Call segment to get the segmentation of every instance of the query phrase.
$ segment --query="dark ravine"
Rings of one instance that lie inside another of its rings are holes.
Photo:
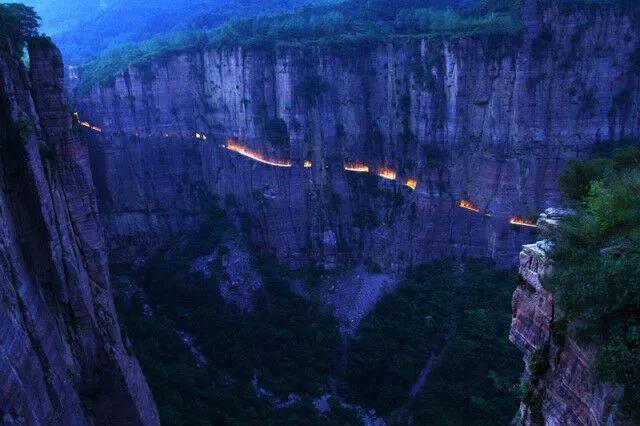
[[[629,60],[639,53],[640,18],[610,6],[585,6],[567,11],[537,0],[526,0],[523,9],[524,32],[517,38],[472,37],[370,46],[298,49],[251,49],[207,50],[176,55],[157,63],[130,68],[116,76],[114,82],[95,87],[76,100],[81,117],[104,129],[89,134],[101,214],[115,261],[130,261],[178,232],[195,227],[203,216],[202,201],[213,193],[260,247],[268,248],[292,266],[312,260],[330,266],[363,261],[376,263],[388,271],[398,271],[425,261],[452,256],[491,257],[500,264],[515,264],[519,248],[535,235],[528,229],[509,225],[511,215],[534,215],[560,202],[556,178],[566,159],[586,156],[596,143],[640,134],[638,73]],[[374,177],[344,172],[342,165],[349,161],[364,161],[373,169],[383,165],[397,170],[399,178],[413,177],[419,182],[416,190]],[[293,168],[280,168],[264,165],[219,148],[230,135],[270,157],[292,159]],[[469,198],[491,217],[457,208],[461,198]],[[207,135],[207,140],[194,139],[195,131]],[[313,161],[312,168],[303,168],[304,159]]]
[[[160,424],[156,407],[137,360],[130,352],[122,338],[113,304],[105,246],[99,226],[97,206],[86,142],[80,139],[64,94],[62,59],[57,49],[47,41],[37,39],[29,51],[30,71],[8,54],[0,54],[0,231],[0,410],[0,424],[52,425]]]

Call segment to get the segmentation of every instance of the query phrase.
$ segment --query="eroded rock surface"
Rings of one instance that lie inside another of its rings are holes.
[[[351,336],[355,333],[362,319],[374,308],[377,303],[385,294],[392,293],[396,288],[399,282],[399,277],[394,275],[379,273],[372,273],[362,266],[354,268],[337,275],[330,275],[323,282],[324,290],[322,296],[324,303],[333,308],[335,316],[340,324],[340,330],[344,335]]]
[[[546,425],[587,425],[620,424],[616,411],[616,403],[623,394],[619,385],[598,382],[591,369],[597,348],[580,345],[567,330],[556,330],[560,325],[559,316],[553,301],[553,296],[544,286],[544,278],[550,273],[552,266],[549,253],[552,247],[550,241],[544,240],[530,245],[525,245],[520,254],[520,265],[519,270],[522,280],[513,295],[513,316],[509,339],[523,353],[526,366],[524,380],[528,383],[519,414],[519,424],[534,425],[542,422]],[[541,218],[542,222],[557,223],[568,211],[549,209]],[[544,373],[532,373],[530,365],[534,357],[541,357],[546,367]]]
[[[202,213],[201,194],[214,194],[242,221],[253,242],[293,265],[310,261],[327,262],[330,267],[373,260],[387,271],[397,271],[425,261],[452,256],[492,257],[500,264],[516,264],[520,246],[534,237],[529,229],[508,224],[511,215],[526,215],[558,204],[557,174],[567,159],[588,154],[595,143],[640,133],[638,77],[631,59],[639,55],[640,17],[611,5],[554,6],[542,1],[526,0],[523,9],[524,32],[518,37],[472,37],[370,46],[315,47],[306,49],[211,49],[182,54],[122,72],[110,83],[95,87],[78,99],[81,116],[103,128],[103,134],[92,133],[92,165],[99,190],[100,209],[115,259],[127,260],[179,231],[195,227]],[[292,168],[281,168],[262,164],[219,147],[230,136],[269,158],[291,160]],[[343,170],[344,162],[365,162],[373,173],[384,165],[398,172],[396,182]],[[468,198],[480,208],[480,214],[457,208],[461,198]],[[409,178],[417,179],[415,191],[402,184]],[[207,140],[195,139],[195,132],[207,135]]]
[[[90,170],[88,149],[72,126],[72,116],[64,96],[62,60],[56,47],[43,42],[30,49],[30,69],[27,74],[22,65],[9,55],[0,54],[0,223],[0,424],[52,425],[159,424],[158,414],[152,396],[135,357],[131,354],[122,338],[113,304],[105,248],[98,222],[97,204]]]

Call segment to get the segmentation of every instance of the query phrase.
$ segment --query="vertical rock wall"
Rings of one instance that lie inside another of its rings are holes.
[[[203,188],[236,210],[256,242],[288,261],[366,258],[393,270],[431,259],[455,255],[490,257],[502,264],[515,264],[519,247],[533,236],[527,230],[508,225],[510,215],[535,214],[558,203],[557,176],[566,159],[589,154],[596,143],[640,134],[640,82],[636,58],[640,58],[640,20],[637,13],[608,5],[558,8],[551,2],[527,0],[523,9],[524,32],[518,37],[468,37],[390,44],[292,49],[210,49],[177,55],[121,72],[112,82],[93,88],[77,100],[81,116],[103,128],[103,134],[92,142],[95,168],[99,168],[100,204],[112,251],[122,260],[148,246],[148,235],[161,236],[192,224],[191,219],[202,213],[196,200],[188,196]],[[270,157],[291,159],[294,167],[284,170],[261,165],[219,148],[230,135]],[[384,165],[397,170],[399,183],[345,172],[342,164],[351,161],[367,162],[372,170]],[[460,198],[470,198],[487,216],[457,208]],[[415,192],[402,185],[405,178],[417,179]],[[206,142],[192,138],[196,131],[208,135]],[[309,170],[302,167],[304,159],[314,162]]]
[[[543,285],[544,279],[551,271],[552,265],[548,256],[551,246],[547,240],[524,246],[520,256],[520,271],[521,282],[513,294],[513,316],[509,339],[523,353],[526,367],[523,379],[526,384],[518,418],[521,425],[591,425],[616,424],[616,403],[623,394],[619,386],[599,382],[594,376],[591,367],[597,348],[580,345],[566,330],[566,324],[562,324],[554,305],[553,296]],[[548,210],[544,217],[543,226],[547,228],[563,216],[563,212]]]
[[[159,423],[156,407],[136,359],[128,352],[122,339],[112,299],[105,248],[97,218],[97,207],[86,144],[79,139],[64,95],[62,60],[56,48],[45,40],[36,40],[30,51],[30,70],[27,74],[23,66],[9,55],[0,54],[0,220],[0,423],[38,425],[138,424],[153,425]]]

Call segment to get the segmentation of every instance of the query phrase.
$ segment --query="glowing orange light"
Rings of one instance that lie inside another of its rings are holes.
[[[261,153],[257,151],[251,149],[238,143],[237,138],[228,138],[224,148],[259,162],[265,164],[277,167],[291,167],[292,163],[290,160],[284,160],[270,159],[265,156]]]
[[[467,199],[461,199],[459,203],[459,207],[465,209],[478,213],[480,212],[480,208],[475,204],[471,201]]]
[[[363,163],[354,162],[350,163],[345,163],[344,166],[344,170],[352,172],[365,173],[369,172],[369,168],[367,164]]]
[[[304,168],[311,168],[312,166],[312,161],[308,160],[305,160],[304,163]]]
[[[410,178],[405,181],[404,185],[412,189],[413,190],[415,190],[417,186],[417,180],[412,178]]]
[[[537,228],[537,224],[536,221],[524,217],[516,216],[512,216],[510,220],[510,224],[515,225],[521,226],[532,227]]]
[[[395,171],[385,166],[381,166],[378,170],[378,176],[388,180],[396,180],[397,175]]]
[[[85,127],[97,132],[102,132],[102,130],[100,127],[91,125],[88,121],[83,121],[79,119],[79,116],[78,112],[73,113],[73,115],[81,126]]]

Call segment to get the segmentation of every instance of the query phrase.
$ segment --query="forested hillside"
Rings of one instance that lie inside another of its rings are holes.
[[[127,43],[143,41],[158,35],[193,30],[213,29],[231,20],[286,11],[303,4],[324,2],[321,0],[194,0],[156,0],[152,1],[138,0],[68,0],[63,1],[51,0],[25,0],[20,2],[33,7],[42,18],[42,31],[51,36],[62,52],[67,64],[80,64],[94,57],[104,50],[119,47]],[[16,0],[5,1],[1,3],[11,3]]]
[[[640,419],[640,221],[640,147],[637,141],[628,144],[610,153],[604,153],[585,163],[573,162],[561,176],[561,184],[567,197],[574,200],[576,214],[564,223],[556,240],[554,255],[555,267],[550,283],[564,315],[560,322],[563,336],[567,329],[581,341],[598,345],[600,348],[594,369],[601,380],[625,384],[623,408]]]

